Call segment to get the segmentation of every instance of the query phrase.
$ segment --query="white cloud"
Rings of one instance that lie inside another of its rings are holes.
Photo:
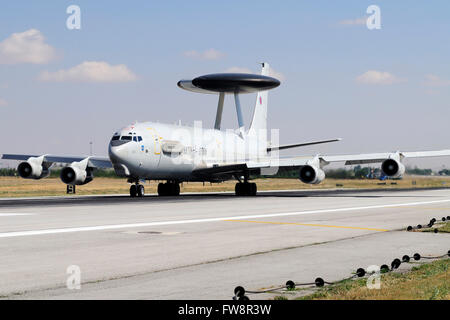
[[[362,17],[360,18],[344,20],[340,21],[339,24],[344,25],[366,25],[367,19],[367,17]]]
[[[225,72],[230,73],[247,73],[251,74],[256,73],[251,70],[247,68],[243,67],[238,67],[234,66],[227,69]],[[277,71],[271,67],[270,68],[270,76],[275,78],[279,80],[285,80],[285,75]]]
[[[383,85],[387,85],[395,83],[400,82],[400,79],[388,72],[379,71],[373,70],[369,70],[356,78],[356,81],[360,83],[366,84]]]
[[[429,74],[425,76],[426,80],[425,81],[425,85],[432,87],[441,87],[450,86],[450,80],[446,80],[441,78],[438,76],[431,74]]]
[[[21,33],[14,33],[0,43],[0,64],[17,64],[22,63],[43,64],[47,63],[56,58],[55,49],[49,45],[45,43],[45,39],[42,33],[39,30],[31,29]]]
[[[224,57],[226,55],[225,54],[215,49],[212,48],[201,52],[194,50],[184,52],[185,57],[194,58],[205,60],[217,60]]]
[[[38,79],[42,81],[47,81],[64,82],[68,81],[77,82],[128,82],[136,80],[137,76],[133,72],[129,70],[127,66],[123,64],[117,65],[111,65],[105,62],[99,61],[86,61],[76,66],[65,70],[64,69],[54,72],[45,71],[41,73]]]
[[[0,107],[7,106],[8,105],[7,101],[1,98],[0,99]]]

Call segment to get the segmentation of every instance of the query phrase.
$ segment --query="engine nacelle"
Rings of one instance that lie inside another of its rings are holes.
[[[81,169],[76,166],[72,165],[65,167],[61,170],[60,178],[65,184],[72,185],[81,185],[86,184],[93,180],[93,178],[92,169],[88,168],[86,168],[86,170]]]
[[[50,171],[48,167],[33,161],[27,160],[29,161],[22,162],[19,164],[17,169],[19,176],[25,179],[40,179],[49,176],[50,172]]]
[[[392,159],[388,159],[382,162],[381,168],[382,172],[387,176],[394,178],[401,178],[405,172],[405,166],[400,162],[396,160]]]
[[[299,178],[303,183],[312,184],[318,184],[322,182],[325,178],[325,172],[321,169],[315,166],[309,165],[305,165],[300,169],[299,174]]]

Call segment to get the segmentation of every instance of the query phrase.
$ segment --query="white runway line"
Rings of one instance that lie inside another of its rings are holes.
[[[107,225],[83,227],[36,230],[10,232],[0,233],[0,238],[6,238],[30,236],[66,233],[120,229],[156,226],[160,226],[184,224],[204,223],[209,222],[215,222],[227,220],[233,220],[250,219],[274,217],[292,216],[312,214],[355,211],[375,209],[386,208],[414,206],[428,204],[449,203],[450,199],[446,199],[444,200],[440,200],[420,202],[381,205],[357,207],[314,210],[296,212],[274,213],[254,215],[250,215],[234,216],[214,218],[198,219],[171,221],[165,221],[142,223],[121,224],[113,225]]]
[[[0,217],[18,216],[23,216],[36,215],[33,213],[0,213]]]

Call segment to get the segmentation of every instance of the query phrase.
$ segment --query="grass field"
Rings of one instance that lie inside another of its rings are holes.
[[[419,229],[415,229],[416,232],[434,232],[435,229],[439,229],[437,230],[441,233],[450,233],[450,222],[446,221],[446,222],[439,221],[439,218],[438,221],[430,228],[424,227],[426,228]]]
[[[450,233],[450,222],[446,222],[446,223],[439,227],[439,232],[443,232]],[[450,282],[450,279],[449,280]]]
[[[263,178],[254,180],[258,186],[258,190],[311,189],[348,188],[386,188],[437,187],[450,186],[450,177],[406,177],[402,180],[389,180],[384,184],[380,184],[380,180],[354,179],[343,180],[341,179],[327,179],[319,185],[310,185],[304,184],[297,179],[287,179]],[[32,180],[22,179],[18,177],[0,177],[0,197],[20,197],[43,196],[66,195],[66,185],[61,182],[59,178],[50,178],[38,180]],[[88,184],[81,186],[77,186],[77,194],[82,195],[105,194],[127,194],[129,191],[129,184],[123,179],[98,177]],[[230,181],[218,184],[200,183],[184,183],[181,188],[181,192],[191,192],[234,191],[235,181]],[[156,192],[157,182],[145,183],[146,193],[152,193]]]
[[[322,288],[310,295],[304,296],[297,299],[306,300],[407,300],[450,300],[450,259],[444,259],[414,267],[410,272],[400,273],[395,272],[381,275],[381,287],[379,290],[375,289],[368,289],[366,285],[366,279],[352,280],[345,280],[331,286]],[[275,297],[279,299],[282,297]]]

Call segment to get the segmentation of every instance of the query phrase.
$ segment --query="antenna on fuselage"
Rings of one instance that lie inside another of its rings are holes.
[[[219,93],[219,97],[216,114],[214,128],[220,131],[222,118],[225,94],[233,94],[234,96],[239,132],[243,134],[245,127],[239,95],[243,93],[254,93],[271,89],[278,87],[280,85],[280,81],[274,78],[264,75],[240,73],[221,73],[217,74],[210,74],[198,77],[191,80],[181,80],[176,84],[181,88],[193,92],[209,94],[215,94]],[[265,63],[262,63],[264,69]]]

